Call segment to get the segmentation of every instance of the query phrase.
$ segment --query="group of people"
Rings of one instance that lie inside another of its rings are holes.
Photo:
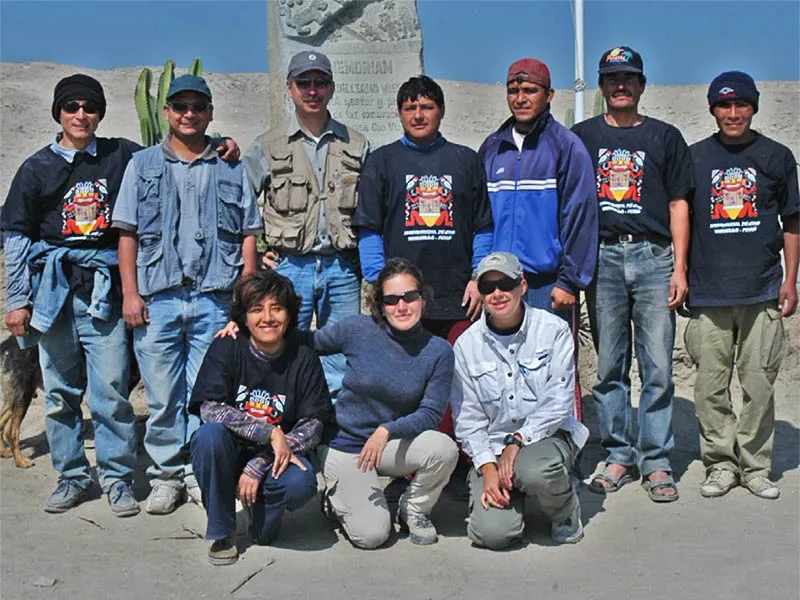
[[[737,71],[721,73],[708,87],[708,105],[719,131],[689,148],[676,127],[638,113],[646,82],[641,55],[624,45],[601,55],[598,82],[607,112],[567,129],[552,117],[550,69],[536,58],[519,59],[507,69],[506,92],[510,116],[476,151],[446,140],[439,131],[446,107],[441,87],[427,76],[412,77],[397,90],[397,110],[405,135],[373,151],[365,136],[334,119],[326,109],[336,88],[330,60],[318,50],[299,52],[289,63],[285,89],[295,108],[288,121],[257,137],[241,159],[235,141],[205,136],[213,115],[212,92],[202,78],[188,74],[172,81],[163,110],[171,132],[162,144],[143,150],[131,141],[94,136],[107,107],[100,82],[79,73],[58,82],[51,111],[61,130],[54,142],[22,163],[1,212],[7,274],[7,327],[24,345],[38,342],[45,390],[47,436],[59,481],[44,510],[63,513],[86,500],[92,482],[81,436],[81,400],[85,391],[94,426],[99,480],[114,515],[131,516],[140,512],[131,485],[136,457],[133,411],[127,397],[131,350],[141,370],[149,411],[144,446],[152,462],[146,512],[165,515],[187,500],[203,505],[208,515],[209,561],[218,565],[236,562],[236,499],[247,509],[253,541],[264,544],[275,538],[283,513],[304,506],[317,492],[315,469],[323,475],[322,507],[358,548],[378,548],[394,527],[379,475],[400,481],[397,520],[417,545],[438,540],[429,514],[453,473],[463,473],[469,488],[468,536],[477,546],[502,549],[522,539],[525,497],[537,496],[556,543],[575,543],[584,536],[576,481],[569,476],[589,433],[581,421],[576,365],[578,296],[585,292],[598,360],[593,392],[606,459],[589,479],[588,490],[608,495],[639,479],[653,502],[679,499],[671,464],[675,310],[688,310],[687,349],[698,367],[695,398],[706,477],[699,490],[706,497],[722,496],[739,483],[761,498],[778,498],[779,488],[769,479],[774,427],[774,383],[784,353],[783,318],[796,312],[800,247],[800,202],[795,159],[788,149],[751,128],[760,97],[752,77]],[[633,425],[630,374],[634,346],[642,381],[637,428]],[[735,363],[742,386],[744,406],[736,416],[728,390]],[[369,315],[360,315],[362,279],[367,282]],[[268,249],[259,260],[256,243],[263,234]]]

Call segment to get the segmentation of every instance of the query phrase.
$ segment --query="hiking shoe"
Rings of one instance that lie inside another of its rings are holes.
[[[196,479],[193,475],[191,475],[184,478],[184,502],[190,502],[201,507],[203,506],[202,501],[202,493],[199,485]]]
[[[140,508],[134,496],[131,484],[125,481],[117,481],[111,487],[107,495],[109,504],[112,512],[116,517],[124,517],[135,516],[140,512]]]
[[[736,473],[726,469],[713,469],[708,474],[705,480],[700,484],[700,492],[701,496],[709,498],[722,496],[729,492],[732,488],[738,485],[738,477]]]
[[[145,504],[145,511],[150,514],[156,514],[163,515],[171,513],[175,510],[182,499],[183,492],[182,487],[170,482],[161,481],[157,481],[153,483],[151,492]]]
[[[415,515],[408,518],[398,513],[398,521],[401,531],[409,532],[409,540],[413,543],[419,545],[430,545],[436,543],[438,539],[437,531],[427,515]]]
[[[87,500],[89,497],[88,489],[83,488],[73,480],[69,479],[63,479],[58,482],[57,487],[48,498],[45,503],[44,508],[45,512],[57,514],[63,513]]]
[[[334,510],[331,502],[329,496],[327,488],[326,487],[320,495],[321,501],[320,508],[321,512],[326,519],[331,522],[335,524],[339,524],[338,518]]]
[[[583,528],[581,520],[581,508],[580,503],[576,498],[575,506],[569,517],[563,520],[551,523],[551,537],[553,541],[560,544],[571,543],[573,544],[579,542],[584,536]]]
[[[233,564],[238,560],[238,551],[235,540],[235,531],[225,538],[212,541],[208,551],[208,559],[211,564],[217,566],[223,566]]]
[[[764,499],[777,499],[780,494],[780,488],[766,477],[762,476],[758,476],[746,481],[742,484],[752,493],[757,496]]]

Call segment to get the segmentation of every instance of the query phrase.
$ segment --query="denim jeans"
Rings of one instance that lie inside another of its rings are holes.
[[[203,423],[191,439],[191,454],[195,474],[202,493],[202,501],[207,513],[206,538],[212,540],[223,539],[236,529],[235,503],[239,479],[246,462],[256,454],[258,449],[232,433],[222,423]],[[305,505],[317,493],[317,479],[311,464],[305,457],[298,457],[307,470],[303,470],[292,463],[277,480],[270,471],[263,479],[260,492],[251,512],[250,535],[254,542],[261,545],[271,543],[278,531],[283,514],[287,510],[296,510]]]
[[[330,323],[338,322],[349,316],[360,314],[360,282],[355,264],[340,254],[330,256],[313,254],[303,256],[285,255],[276,268],[277,272],[291,280],[297,293],[302,299],[299,317],[299,328],[311,329],[312,317],[316,314],[316,328],[321,328]],[[322,363],[331,397],[334,403],[340,390],[346,364],[344,354],[335,354],[322,357]]]
[[[199,417],[188,413],[187,408],[197,374],[215,333],[227,323],[229,314],[230,292],[198,292],[186,286],[160,292],[146,298],[149,323],[134,330],[134,348],[145,387],[150,415],[147,422],[144,445],[154,464],[147,471],[151,479],[179,481],[192,472],[187,453],[189,440],[200,424]]]
[[[644,241],[632,243],[600,244],[597,276],[587,295],[590,313],[596,333],[597,359],[597,377],[593,392],[597,408],[602,445],[609,453],[607,462],[628,466],[638,465],[643,475],[658,471],[671,471],[668,454],[675,445],[671,423],[674,388],[672,373],[672,356],[675,333],[675,313],[667,308],[673,264],[672,246],[666,243]],[[634,439],[631,399],[630,369],[632,360],[632,329],[642,386],[638,411],[638,437]]]
[[[89,464],[85,454],[81,432],[82,420],[81,402],[88,383],[87,400],[94,426],[95,444],[99,480],[104,492],[108,492],[114,483],[121,480],[132,482],[136,460],[137,448],[133,410],[128,398],[129,368],[129,350],[126,331],[119,303],[113,303],[110,321],[102,321],[87,314],[91,296],[89,292],[78,290],[69,294],[60,314],[48,332],[39,338],[39,354],[45,394],[45,425],[53,465],[63,479],[71,479],[86,489],[91,485]]]
[[[524,300],[527,305],[536,308],[542,309],[558,316],[572,326],[573,318],[571,310],[563,310],[555,311],[552,306],[551,292],[555,286],[556,280],[556,276],[538,276],[529,273],[525,275],[528,285],[528,290],[524,296]]]

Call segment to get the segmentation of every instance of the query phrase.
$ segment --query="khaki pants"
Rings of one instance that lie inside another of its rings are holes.
[[[456,465],[458,452],[455,442],[448,436],[436,431],[426,431],[415,438],[390,440],[383,451],[379,468],[365,472],[358,469],[357,465],[359,454],[346,453],[326,446],[318,449],[326,487],[325,494],[350,541],[357,547],[368,549],[377,548],[387,540],[391,531],[390,514],[378,476],[398,477],[414,473],[413,478],[406,492],[401,496],[398,509],[403,514],[409,517],[416,515],[429,515]]]
[[[771,464],[774,429],[774,384],[784,353],[785,344],[783,326],[776,303],[772,302],[728,307],[704,307],[695,309],[685,332],[686,349],[698,367],[694,391],[696,412],[700,425],[700,440],[702,459],[707,471],[714,469],[725,469],[741,474],[743,482],[758,476],[768,477]],[[743,404],[738,419],[733,410],[729,388],[735,362],[743,395]]]

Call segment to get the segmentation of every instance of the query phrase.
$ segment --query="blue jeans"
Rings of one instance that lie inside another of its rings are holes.
[[[247,461],[258,453],[258,448],[230,432],[222,423],[203,423],[191,439],[191,455],[195,474],[202,493],[202,501],[208,516],[206,538],[212,540],[223,539],[236,530],[235,503],[239,478]],[[263,479],[260,492],[251,512],[250,535],[254,542],[261,545],[270,543],[277,534],[285,510],[296,510],[305,505],[317,492],[317,479],[310,462],[305,457],[298,457],[308,470],[304,471],[292,463],[277,480],[270,472]]]
[[[349,316],[360,314],[360,282],[355,263],[349,261],[340,254],[329,256],[312,254],[302,256],[288,255],[283,257],[276,269],[277,272],[291,280],[297,293],[302,299],[299,315],[299,328],[311,330],[312,318],[316,313],[316,328],[320,329],[329,323],[336,323]],[[340,390],[346,364],[344,355],[336,354],[322,357],[322,363],[331,397],[335,401]]]
[[[88,488],[91,484],[90,468],[85,454],[81,430],[82,422],[81,401],[88,384],[87,400],[95,430],[95,443],[99,480],[104,492],[108,492],[114,483],[121,480],[132,482],[137,450],[133,410],[128,398],[129,368],[129,350],[126,331],[119,303],[113,304],[110,321],[103,321],[91,317],[88,312],[91,294],[80,289],[69,294],[61,313],[47,333],[39,338],[39,356],[45,394],[45,425],[53,465],[63,479],[73,479],[80,487]]]
[[[200,424],[199,417],[188,413],[187,408],[197,374],[215,333],[228,322],[231,292],[200,292],[185,287],[170,289],[145,298],[150,321],[144,326],[134,330],[134,348],[145,387],[149,412],[144,441],[145,449],[154,463],[147,471],[151,479],[180,481],[183,477],[191,474],[191,466],[187,454],[189,440]]]
[[[644,476],[658,470],[670,472],[669,453],[674,445],[671,421],[674,390],[672,375],[672,356],[675,333],[675,315],[667,307],[673,264],[672,247],[666,242],[660,243],[644,241],[634,243],[600,244],[597,276],[588,293],[589,309],[594,325],[598,358],[596,383],[593,392],[597,408],[602,445],[609,451],[607,462],[627,466],[638,465]],[[632,359],[631,321],[642,387],[638,411],[638,436],[634,441],[630,384],[630,370]]]
[[[528,283],[528,290],[524,297],[524,302],[529,306],[536,308],[542,309],[563,319],[571,326],[573,321],[572,310],[564,310],[554,311],[552,305],[551,292],[555,286],[556,276],[543,276],[527,273],[525,277]]]

